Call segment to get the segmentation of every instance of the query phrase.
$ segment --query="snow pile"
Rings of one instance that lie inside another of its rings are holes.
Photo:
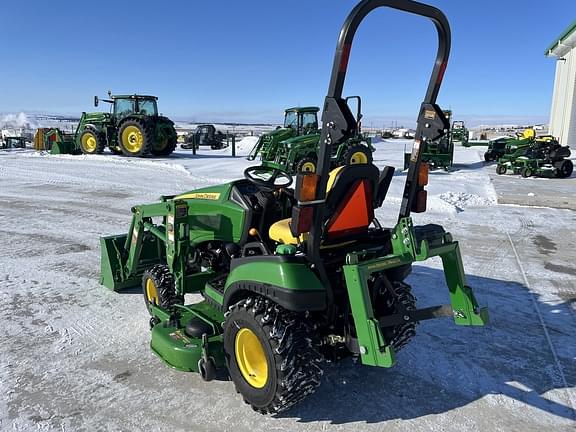
[[[495,201],[493,199],[466,192],[453,192],[451,191],[440,194],[438,197],[442,200],[450,204],[458,209],[463,209],[469,207],[483,207],[495,205]]]

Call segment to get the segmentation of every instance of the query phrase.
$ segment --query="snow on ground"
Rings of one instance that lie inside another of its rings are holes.
[[[179,149],[170,159],[131,159],[114,156],[55,156],[27,151],[0,152],[0,301],[4,309],[0,321],[0,431],[94,431],[186,431],[371,431],[574,430],[576,398],[576,328],[575,211],[550,208],[513,207],[496,204],[499,193],[491,179],[493,166],[484,166],[478,149],[457,147],[453,172],[432,171],[429,188],[429,212],[413,216],[416,224],[441,223],[460,241],[469,285],[473,287],[481,304],[490,307],[491,323],[487,328],[457,328],[447,318],[422,322],[412,343],[398,355],[398,363],[390,370],[354,365],[349,361],[327,366],[321,388],[300,405],[277,417],[262,417],[245,406],[229,381],[203,382],[198,375],[171,370],[149,351],[148,317],[139,291],[118,294],[99,286],[99,236],[127,231],[131,205],[155,201],[158,197],[239,178],[251,162],[231,156],[231,150],[190,152]],[[395,222],[406,174],[401,171],[405,141],[395,140],[376,143],[375,164],[398,167],[387,200],[377,214],[386,226]],[[422,307],[449,301],[439,260],[417,264],[409,280]],[[530,193],[537,179],[525,179],[516,186]],[[247,149],[252,143],[242,141],[238,148]]]

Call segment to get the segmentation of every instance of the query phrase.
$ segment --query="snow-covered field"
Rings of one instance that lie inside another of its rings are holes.
[[[414,217],[416,223],[441,223],[460,241],[469,285],[473,286],[480,302],[490,308],[491,324],[486,328],[458,328],[448,318],[421,322],[415,340],[398,355],[398,365],[388,370],[344,363],[326,366],[323,384],[317,392],[295,408],[277,417],[263,417],[251,411],[235,392],[231,381],[203,382],[198,375],[170,370],[149,349],[148,319],[140,292],[114,293],[99,285],[99,236],[127,231],[131,205],[156,201],[157,197],[238,178],[251,162],[230,156],[230,149],[200,152],[178,151],[173,157],[162,159],[131,159],[113,156],[53,156],[25,150],[0,152],[0,373],[0,431],[8,431],[314,431],[548,431],[575,430],[576,395],[576,214],[573,210],[497,204],[500,194],[492,179],[493,167],[481,163],[481,149],[456,147],[454,171],[430,173],[429,212]],[[421,307],[448,302],[440,262],[432,260],[416,267],[410,278]],[[387,200],[376,216],[387,226],[396,220],[405,174],[397,171]],[[376,142],[375,164],[401,167],[405,141]],[[528,196],[540,179],[522,179],[515,188]],[[256,139],[251,137],[238,142],[238,154],[247,154]],[[557,183],[576,185],[576,176],[565,180],[546,180],[552,195]],[[497,182],[517,181],[510,176]]]

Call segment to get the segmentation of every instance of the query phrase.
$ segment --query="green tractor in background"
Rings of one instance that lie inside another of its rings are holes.
[[[321,384],[322,361],[353,357],[364,365],[388,368],[394,365],[397,352],[413,339],[418,321],[445,316],[462,326],[484,326],[488,321],[487,309],[479,307],[471,288],[467,285],[458,242],[438,224],[414,226],[409,214],[426,210],[427,164],[421,163],[423,143],[439,139],[450,126],[436,102],[450,48],[450,29],[445,16],[436,8],[407,0],[363,0],[354,8],[342,27],[336,50],[328,93],[324,101],[317,170],[298,173],[294,190],[292,174],[271,166],[247,167],[243,179],[163,198],[157,203],[135,206],[129,232],[101,238],[101,283],[115,291],[141,284],[150,319],[152,351],[170,366],[179,370],[199,372],[204,381],[214,379],[217,368],[225,368],[245,402],[261,414],[280,412],[301,401]],[[332,151],[358,135],[358,123],[342,94],[348,63],[348,56],[357,27],[370,12],[383,5],[430,18],[437,27],[439,47],[427,91],[418,115],[417,129],[396,226],[384,228],[375,217],[375,210],[384,204],[395,169],[387,166],[381,171],[371,163],[345,165],[332,170]],[[434,257],[441,257],[451,304],[418,308],[410,286],[405,281],[415,263]],[[185,304],[186,293],[201,293],[203,301]]]
[[[172,120],[158,114],[157,97],[141,95],[113,95],[109,93],[109,98],[101,101],[112,104],[110,113],[97,112],[91,113],[83,112],[75,135],[76,146],[83,154],[102,154],[107,147],[115,154],[122,154],[126,156],[167,156],[173,152],[177,144],[177,135]],[[94,107],[98,106],[100,99],[95,95],[94,100]]]
[[[318,128],[317,112],[320,110],[316,107],[305,107],[303,108],[291,108],[285,111],[285,118],[284,127],[272,132],[261,137],[249,155],[248,160],[254,160],[257,154],[261,155],[262,166],[281,169],[292,174],[300,172],[315,172],[317,168],[320,134]],[[370,138],[364,137],[361,132],[360,125],[361,115],[361,98],[357,96],[349,96],[345,101],[353,99],[357,100],[357,111],[356,120],[358,124],[355,135],[350,137],[347,141],[334,148],[330,162],[332,168],[343,165],[372,163],[372,153],[373,149]]]
[[[462,146],[467,146],[469,139],[469,131],[466,127],[464,121],[454,121],[451,128],[452,140],[454,142],[460,142]]]
[[[452,110],[444,110],[443,113],[448,121],[448,127],[445,133],[439,138],[423,144],[424,146],[422,156],[422,161],[428,164],[431,169],[436,169],[441,168],[447,171],[453,165],[454,145],[453,135],[450,126],[450,122],[452,114]],[[411,153],[404,151],[404,170],[408,169],[410,165]]]

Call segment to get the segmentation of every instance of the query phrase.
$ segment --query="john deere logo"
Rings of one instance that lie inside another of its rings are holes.
[[[190,193],[181,195],[176,197],[176,199],[193,199],[214,200],[218,200],[220,197],[220,193],[207,192],[201,193],[202,192],[198,192],[196,193]]]

